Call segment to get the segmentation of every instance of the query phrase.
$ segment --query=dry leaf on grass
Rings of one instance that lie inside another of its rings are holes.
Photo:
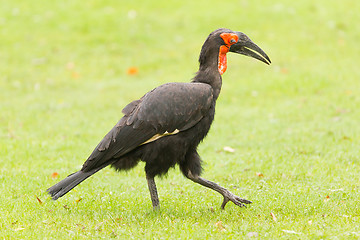
[[[56,172],[54,172],[51,174],[51,178],[54,179],[59,178],[59,174]]]
[[[74,71],[72,71],[71,74],[71,78],[74,79],[78,79],[80,75],[78,72]]]
[[[37,200],[39,203],[40,204],[42,204],[43,203],[41,199],[36,196],[35,196]]]
[[[300,233],[290,230],[282,230],[283,232],[293,234],[300,234]]]
[[[226,231],[225,227],[223,226],[222,221],[219,221],[215,223],[215,225],[218,229],[218,230],[222,231]]]
[[[14,229],[14,231],[20,231],[26,229],[21,227],[19,228]]]
[[[69,62],[66,64],[66,68],[69,70],[71,70],[75,68],[75,64],[73,62]]]
[[[332,192],[343,191],[345,190],[342,188],[338,188],[340,189],[328,189]]]
[[[127,70],[127,74],[130,75],[136,75],[138,72],[138,68],[136,67],[129,67]]]
[[[270,214],[274,222],[275,221],[276,223],[277,219],[274,213],[271,212]]]
[[[236,150],[228,146],[224,146],[226,147],[223,147],[223,149],[225,152],[234,153],[235,151]]]

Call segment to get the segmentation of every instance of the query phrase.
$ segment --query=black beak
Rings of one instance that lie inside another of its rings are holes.
[[[243,33],[239,32],[236,32],[239,38],[238,42],[232,45],[231,46],[229,50],[231,52],[237,53],[252,57],[261,61],[269,65],[271,62],[270,58],[267,55],[263,50],[259,47],[247,36]]]

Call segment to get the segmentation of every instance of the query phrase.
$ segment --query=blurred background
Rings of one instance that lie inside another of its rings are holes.
[[[9,194],[1,199],[5,206],[13,198],[26,203],[35,193],[39,194],[60,179],[52,179],[53,173],[58,172],[61,178],[78,169],[100,140],[122,116],[121,110],[126,104],[159,85],[168,82],[189,82],[197,70],[201,46],[210,32],[221,27],[245,33],[268,54],[273,63],[269,66],[244,56],[228,54],[228,70],[223,76],[223,89],[217,104],[216,119],[208,137],[200,147],[206,166],[206,175],[221,182],[234,179],[234,184],[241,184],[242,178],[250,184],[261,176],[269,177],[268,182],[288,179],[293,190],[302,192],[304,184],[315,186],[312,190],[314,194],[320,191],[318,187],[329,184],[327,188],[342,188],[344,182],[351,183],[349,189],[358,189],[359,152],[360,54],[360,1],[349,0],[337,1],[328,0],[310,1],[271,0],[253,1],[248,0],[226,1],[203,0],[195,1],[159,0],[97,1],[91,0],[33,1],[1,1],[0,22],[0,187]],[[137,168],[130,174],[119,177],[114,171],[104,170],[106,176],[120,182],[132,184],[135,189],[138,184],[145,184],[142,168]],[[178,171],[169,175],[170,181],[182,181],[182,175]],[[109,182],[103,181],[99,187],[116,190]],[[82,194],[91,194],[91,186],[82,186]],[[168,181],[162,181],[163,197],[167,197],[166,192]],[[145,185],[141,185],[141,191],[148,195]],[[94,181],[105,178],[103,175],[94,177]],[[266,184],[255,181],[253,187]],[[251,199],[266,197],[254,194]],[[273,193],[281,194],[275,187]],[[226,151],[223,147],[230,147],[231,151]]]
[[[223,91],[220,97],[218,115],[223,115],[219,121],[230,122],[236,138],[241,140],[245,129],[265,130],[264,121],[274,124],[270,128],[304,134],[320,129],[325,125],[331,128],[324,131],[354,139],[359,134],[351,130],[358,118],[357,106],[359,102],[359,47],[360,31],[357,1],[265,1],[94,1],[20,1],[2,2],[0,22],[0,113],[0,138],[3,166],[43,150],[46,156],[47,148],[58,148],[65,151],[75,138],[95,138],[89,145],[93,147],[121,116],[121,109],[127,103],[142,96],[147,91],[165,82],[190,81],[198,67],[197,59],[203,42],[211,31],[221,27],[244,32],[268,54],[273,62],[271,66],[241,56],[228,54],[229,67],[224,77]],[[265,139],[279,137],[277,133],[273,136],[264,135]],[[52,162],[54,155],[43,157]],[[33,147],[43,147],[32,153]],[[333,125],[339,125],[338,129],[331,130]],[[303,124],[298,130],[297,122]],[[17,150],[17,158],[12,154]],[[249,132],[247,138],[253,133]]]

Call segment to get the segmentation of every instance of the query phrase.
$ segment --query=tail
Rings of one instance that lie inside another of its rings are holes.
[[[106,166],[107,165],[100,167],[99,167],[88,172],[80,171],[74,173],[68,176],[64,179],[53,186],[47,189],[47,191],[51,196],[53,200],[56,200],[64,195],[83,181],[92,175]]]

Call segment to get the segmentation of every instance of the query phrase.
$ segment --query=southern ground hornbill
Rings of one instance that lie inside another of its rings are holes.
[[[269,57],[243,33],[221,28],[216,30],[209,35],[202,47],[199,59],[199,71],[190,83],[168,83],[160,86],[147,93],[143,97],[128,104],[122,111],[124,115],[119,121],[103,139],[84,163],[81,170],[70,175],[47,190],[54,200],[64,195],[87,178],[110,164],[116,170],[127,170],[136,166],[140,160],[145,162],[145,172],[154,210],[160,206],[154,177],[166,174],[170,168],[178,164],[183,174],[190,180],[219,192],[224,198],[221,206],[223,210],[228,200],[241,207],[252,202],[241,198],[215,183],[200,177],[202,169],[200,156],[197,151],[197,146],[207,134],[214,118],[216,101],[219,95],[222,83],[222,75],[226,70],[227,66],[226,53],[233,52],[249,56],[257,59],[267,64],[271,63]]]

